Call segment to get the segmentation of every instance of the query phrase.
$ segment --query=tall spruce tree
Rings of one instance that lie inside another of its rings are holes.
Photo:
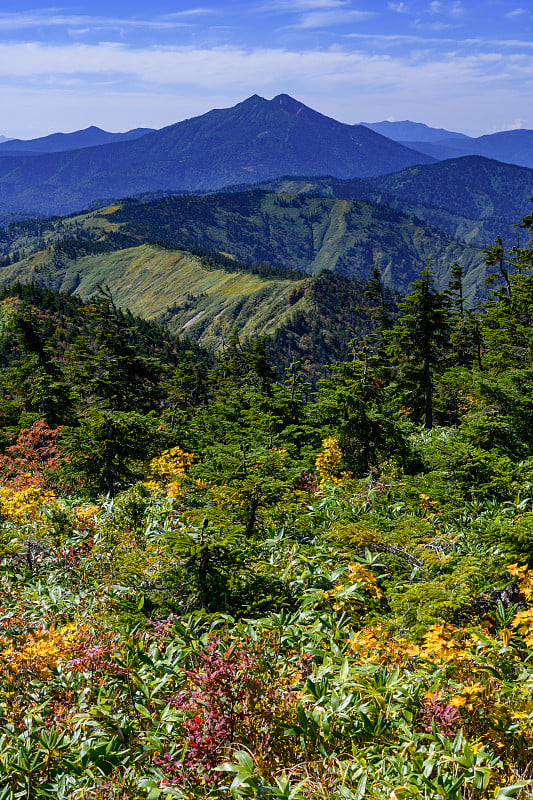
[[[391,356],[397,360],[403,382],[408,385],[415,410],[420,409],[424,419],[424,426],[428,429],[433,428],[433,373],[439,367],[443,367],[450,334],[450,301],[447,293],[437,291],[434,286],[433,275],[428,267],[422,271],[420,278],[411,284],[413,291],[399,304],[403,313],[400,319],[387,336]]]

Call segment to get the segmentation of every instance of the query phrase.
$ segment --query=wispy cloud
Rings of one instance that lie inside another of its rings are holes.
[[[86,30],[103,29],[172,29],[187,24],[184,20],[196,16],[210,13],[209,9],[203,8],[197,8],[149,19],[114,17],[68,14],[52,9],[43,11],[12,13],[0,13],[0,30],[21,30],[25,29],[62,27],[67,28],[83,26]]]
[[[519,130],[524,129],[525,125],[524,120],[520,118],[516,118],[513,122],[509,123],[499,130]]]
[[[504,15],[507,18],[512,19],[518,17],[519,17],[527,13],[525,9],[521,8],[517,8],[509,12]]]
[[[485,84],[518,77],[533,79],[533,62],[527,53],[506,55],[501,52],[469,52],[468,47],[463,54],[456,50],[440,55],[424,48],[396,57],[347,50],[329,49],[299,51],[279,48],[246,49],[229,47],[204,48],[184,47],[131,48],[118,43],[53,45],[34,43],[0,43],[0,73],[4,85],[11,79],[23,78],[38,81],[55,76],[68,76],[80,84],[100,77],[110,85],[119,82],[125,76],[138,82],[131,87],[151,84],[155,86],[184,85],[202,88],[236,86],[235,91],[248,88],[254,91],[266,86],[295,82],[318,84],[331,93],[331,87],[355,80],[361,88],[361,78],[364,74],[364,88],[369,91],[383,85],[408,88],[424,87],[424,95],[434,97],[437,90],[434,80],[449,87],[464,83],[461,94],[472,90],[473,81]]]
[[[259,4],[259,10],[263,11],[286,12],[294,12],[299,13],[304,11],[323,10],[339,8],[348,6],[348,0],[270,0],[272,1]]]
[[[437,36],[433,37],[419,34],[383,34],[352,32],[344,35],[344,39],[349,39],[373,42],[380,42],[388,46],[403,46],[407,44],[428,45],[453,45],[458,49],[467,49],[487,47],[496,48],[506,48],[525,51],[533,48],[533,39],[495,39],[465,38]]]
[[[160,19],[164,20],[166,19],[170,20],[193,16],[205,15],[214,13],[214,9],[206,7],[199,7],[197,8],[193,8],[167,14],[161,15]]]
[[[272,0],[271,2],[259,4],[257,10],[267,13],[281,13],[297,17],[297,21],[285,26],[289,28],[316,29],[342,26],[351,22],[357,22],[375,17],[377,12],[353,9],[349,0]]]
[[[455,0],[451,3],[445,3],[440,0],[432,0],[427,8],[427,12],[431,15],[440,15],[456,19],[465,15],[465,9],[463,5],[459,0]]]
[[[448,13],[450,17],[455,18],[459,18],[463,17],[466,13],[466,9],[461,2],[454,2],[449,8]]]
[[[351,22],[358,22],[369,19],[376,16],[376,12],[363,11],[344,9],[327,11],[316,11],[307,13],[303,15],[299,23],[295,26],[304,29],[314,29],[330,27],[335,27],[347,24]]]

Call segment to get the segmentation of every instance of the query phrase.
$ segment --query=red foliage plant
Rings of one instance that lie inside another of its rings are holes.
[[[183,712],[185,754],[180,758],[174,757],[169,753],[154,758],[154,763],[165,772],[167,786],[186,782],[196,783],[216,783],[222,775],[214,770],[220,762],[226,748],[233,742],[236,724],[245,715],[246,696],[253,692],[249,671],[253,657],[249,652],[232,648],[223,653],[217,651],[218,641],[215,636],[210,642],[205,653],[200,654],[201,663],[197,669],[183,671],[185,678],[184,690],[171,699],[171,705]]]
[[[447,735],[454,735],[461,723],[461,719],[456,707],[440,699],[440,695],[435,695],[428,698],[420,709],[417,719],[418,725],[427,732],[432,732],[434,723],[438,732]]]
[[[28,427],[11,436],[13,442],[0,457],[0,475],[3,482],[8,482],[17,490],[33,486],[40,488],[47,488],[51,478],[59,470],[60,460],[56,450],[61,428],[51,429],[44,420],[38,420]]]
[[[163,770],[165,785],[182,786],[217,785],[224,776],[215,768],[229,756],[230,747],[238,742],[252,747],[266,768],[268,759],[283,759],[283,737],[279,735],[280,720],[295,704],[292,676],[274,674],[271,661],[260,643],[248,643],[239,648],[232,647],[222,650],[219,639],[212,637],[196,668],[183,671],[185,679],[180,692],[170,700],[171,704],[182,713],[182,752],[172,754],[168,752],[155,757],[153,762]],[[262,759],[261,754],[269,752],[269,756]],[[273,742],[279,742],[279,746],[273,746]]]

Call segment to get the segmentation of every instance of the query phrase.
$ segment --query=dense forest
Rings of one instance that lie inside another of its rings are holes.
[[[461,265],[451,264],[448,285],[438,290],[428,266],[397,305],[376,268],[363,293],[368,328],[354,330],[349,359],[332,364],[315,386],[303,364],[286,356],[284,339],[244,341],[235,329],[217,355],[119,309],[105,285],[89,302],[32,285],[6,287],[0,298],[0,411],[2,418],[0,505],[0,799],[277,798],[287,800],[473,799],[533,797],[533,667],[529,650],[533,641],[533,243],[507,251],[499,241],[486,249],[487,299],[474,311],[466,306]],[[521,221],[523,239],[533,234],[532,214]]]

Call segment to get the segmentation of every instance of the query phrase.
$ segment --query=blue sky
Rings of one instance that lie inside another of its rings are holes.
[[[174,2],[163,0],[118,2],[95,0],[64,6],[37,1],[26,5],[19,0],[3,0],[0,13],[0,97],[3,111],[0,134],[28,138],[56,131],[71,131],[93,124],[114,132],[141,126],[159,127],[217,108],[230,106],[255,93],[270,98],[284,91],[314,108],[347,123],[410,119],[474,135],[518,127],[533,128],[533,13],[530,0],[274,0]]]

